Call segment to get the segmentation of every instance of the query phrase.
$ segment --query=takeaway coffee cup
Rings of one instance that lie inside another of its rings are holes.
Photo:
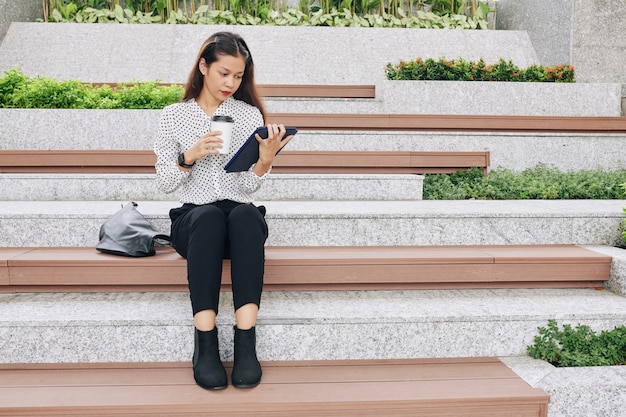
[[[211,131],[221,131],[220,137],[223,141],[222,146],[219,150],[219,154],[228,154],[230,151],[230,149],[234,120],[232,117],[223,115],[216,115],[211,118]]]

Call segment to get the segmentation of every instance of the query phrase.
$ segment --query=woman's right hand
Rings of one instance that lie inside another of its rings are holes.
[[[218,154],[223,142],[220,136],[223,132],[219,131],[213,131],[201,136],[197,142],[185,152],[185,162],[191,164],[208,155]]]

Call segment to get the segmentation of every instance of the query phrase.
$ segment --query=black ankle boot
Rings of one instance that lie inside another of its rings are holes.
[[[262,374],[261,367],[256,355],[256,341],[255,326],[248,330],[241,330],[234,326],[234,365],[232,373],[232,385],[239,388],[249,388],[254,387],[259,384]]]
[[[195,382],[203,388],[213,390],[223,389],[227,387],[227,374],[219,356],[218,335],[217,326],[212,331],[201,331],[195,328],[195,335],[194,339],[195,345],[194,353],[192,362]]]

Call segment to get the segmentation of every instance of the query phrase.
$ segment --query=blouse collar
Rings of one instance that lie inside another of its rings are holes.
[[[231,109],[233,103],[235,99],[231,96],[230,96],[221,103],[216,109],[213,115],[229,115],[227,110]],[[207,115],[199,104],[194,97],[192,100],[195,106],[196,110],[206,117],[212,117]]]

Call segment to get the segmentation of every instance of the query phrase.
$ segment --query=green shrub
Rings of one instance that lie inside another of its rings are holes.
[[[41,77],[35,77],[17,88],[14,92],[12,100],[13,107],[26,108],[85,108],[86,86],[79,81],[74,80],[62,81],[58,81],[53,79]]]
[[[181,99],[183,94],[183,88],[178,85],[162,86],[157,81],[151,82],[121,83],[114,87],[107,85],[95,86],[76,80],[59,81],[51,78],[39,76],[33,77],[25,76],[19,69],[12,69],[4,73],[5,77],[0,77],[0,108],[45,108],[68,109],[160,109]]]
[[[623,230],[622,234],[624,242],[626,243],[626,219],[622,221],[622,226]],[[626,184],[622,184],[623,189],[624,188],[626,194]],[[625,215],[626,215],[626,206],[623,210]]]
[[[501,168],[492,170],[487,178],[483,176],[482,169],[474,168],[466,172],[460,171],[453,174],[427,174],[424,179],[423,190],[423,196],[424,200],[455,199],[511,200],[526,199],[621,199],[626,198],[626,187],[621,186],[626,180],[626,168],[612,170],[602,169],[571,171],[564,172],[544,164],[538,164],[534,167],[519,171]]]
[[[159,86],[157,82],[141,82],[143,83],[125,84],[118,84],[118,93],[120,104],[120,108],[135,109],[161,108],[167,105],[178,101],[182,98],[183,88],[177,85],[163,86]]]
[[[16,69],[12,69],[5,72],[5,76],[0,78],[0,108],[9,106],[7,104],[12,102],[14,93],[17,89],[27,84],[29,81],[28,77],[20,71]]]
[[[319,2],[301,1],[294,7],[286,2],[272,2],[268,0],[239,1],[216,0],[212,1],[204,0],[44,0],[44,12],[43,21],[51,22],[100,23],[127,23],[142,24],[157,23],[180,24],[202,24],[300,26],[335,26],[470,29],[488,29],[488,16],[496,10],[490,10],[486,2],[475,0],[390,0],[386,1],[324,0]],[[447,7],[432,7],[434,3],[447,4]]]
[[[437,60],[430,58],[425,60],[419,57],[411,61],[401,61],[396,64],[388,63],[385,68],[387,80],[437,80],[460,81],[496,81],[519,82],[575,82],[575,68],[570,65],[562,65],[547,67],[532,65],[522,70],[511,61],[500,59],[498,63],[489,65],[481,58],[476,62],[460,58],[452,60],[441,58]]]
[[[476,185],[484,181],[484,176],[482,168],[471,168],[468,172],[460,171],[450,174],[426,174],[423,184],[423,199],[428,200],[457,200],[470,198],[468,196]]]
[[[575,327],[565,324],[560,330],[556,320],[549,320],[547,327],[538,327],[539,335],[534,337],[534,343],[526,348],[532,358],[544,360],[558,367],[577,366],[609,366],[626,364],[626,326],[616,327],[611,331],[602,331],[599,335],[588,326],[579,324]]]

